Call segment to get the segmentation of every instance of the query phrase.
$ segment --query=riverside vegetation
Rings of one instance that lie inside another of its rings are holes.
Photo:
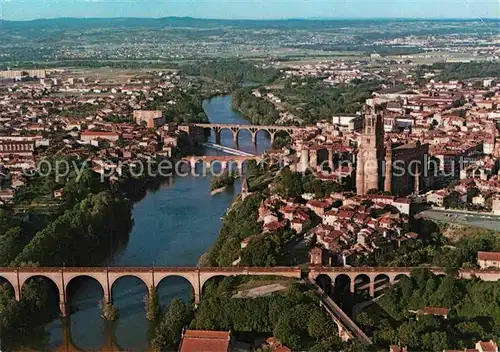
[[[305,78],[296,85],[290,80],[284,81],[282,89],[269,89],[259,88],[262,95],[269,91],[280,97],[282,106],[296,117],[295,123],[313,124],[321,120],[330,120],[332,115],[339,114],[354,114],[361,108],[362,104],[380,85],[383,81],[371,81],[355,80],[350,83],[332,87],[324,85],[321,78]],[[254,124],[275,124],[279,119],[279,113],[274,104],[263,98],[258,98],[252,94],[252,88],[241,88],[233,91],[233,108],[241,113]]]
[[[379,347],[379,351],[387,351],[387,345],[392,344],[407,346],[409,350],[418,351],[440,351],[449,348],[462,350],[474,346],[478,340],[498,339],[500,335],[500,284],[496,282],[486,282],[478,279],[464,280],[457,279],[453,270],[448,271],[447,275],[443,277],[437,276],[424,269],[415,269],[412,273],[411,278],[404,277],[389,291],[385,295],[356,315],[355,319],[366,332],[373,336],[374,343]],[[426,306],[443,307],[450,309],[447,318],[429,315],[416,318],[415,311]]]
[[[215,176],[212,177],[210,185],[211,191],[214,191],[220,189],[224,187],[231,186],[233,185],[237,176],[234,171],[225,170],[221,175]]]
[[[250,279],[246,277],[229,277],[219,281],[213,280],[208,282],[198,309],[194,312],[191,305],[187,305],[178,300],[174,300],[162,321],[152,342],[153,347],[160,351],[175,350],[179,343],[183,326],[193,329],[231,331],[232,335],[245,334],[253,335],[258,334],[273,335],[280,341],[295,350],[322,351],[342,350],[347,351],[361,351],[356,344],[343,344],[338,336],[337,328],[324,309],[319,306],[317,293],[303,284],[291,283],[285,291],[268,296],[253,298],[231,298],[239,286]],[[273,277],[257,279],[264,284]]]
[[[132,183],[117,184],[113,186],[106,182],[100,182],[98,176],[89,168],[84,168],[81,178],[77,182],[75,170],[71,170],[66,178],[57,181],[53,173],[47,177],[29,177],[25,186],[15,194],[14,208],[0,211],[0,266],[74,266],[99,264],[115,249],[125,244],[132,225],[131,211],[132,203],[128,197],[128,186],[134,188]],[[0,336],[2,343],[2,349],[9,351],[29,346],[38,350],[43,349],[49,338],[41,326],[58,315],[57,302],[50,298],[58,296],[53,287],[41,279],[35,278],[28,281],[22,289],[22,298],[20,302],[15,301],[12,287],[8,284],[0,284]],[[62,190],[62,197],[58,200],[52,198],[54,190]],[[118,314],[104,314],[114,319]],[[57,160],[52,160],[53,166]]]

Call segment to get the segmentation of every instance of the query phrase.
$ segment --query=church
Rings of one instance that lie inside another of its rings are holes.
[[[386,142],[381,108],[377,106],[365,109],[363,132],[360,141],[357,155],[356,170],[356,188],[358,196],[383,191],[395,196],[405,196],[418,193],[427,186],[427,181],[429,176],[427,167],[429,146],[418,141],[394,146],[391,141]]]

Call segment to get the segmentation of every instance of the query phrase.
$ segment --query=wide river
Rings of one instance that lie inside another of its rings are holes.
[[[128,244],[107,260],[113,266],[196,266],[199,257],[209,249],[216,239],[221,227],[221,218],[225,213],[239,190],[240,184],[236,184],[234,188],[225,192],[214,196],[210,195],[210,177],[200,177],[189,176],[173,178],[156,190],[147,193],[145,197],[134,205],[133,212],[134,224]],[[68,295],[69,304],[74,313],[69,316],[65,329],[62,320],[57,319],[45,328],[50,335],[50,349],[64,350],[64,336],[70,337],[69,341],[77,350],[87,351],[108,350],[111,343],[122,350],[140,351],[149,349],[150,325],[145,317],[144,298],[147,289],[142,282],[131,277],[125,277],[116,282],[112,289],[112,300],[119,310],[119,319],[112,324],[106,323],[100,318],[99,302],[103,296],[102,288],[91,279],[85,278],[70,284]],[[229,123],[248,124],[247,120],[231,109],[231,96],[220,96],[204,102],[204,109],[210,121],[214,123]],[[191,295],[191,286],[180,278],[175,277],[162,280],[159,285],[158,292],[163,308],[167,307],[173,298],[188,300]],[[270,146],[269,138],[261,131],[257,137],[257,150],[255,150],[249,133],[241,132],[239,138],[239,148],[246,151],[261,153]],[[234,147],[232,135],[229,131],[222,131],[221,140],[222,145]],[[220,152],[208,149],[204,152],[208,155],[215,155]]]

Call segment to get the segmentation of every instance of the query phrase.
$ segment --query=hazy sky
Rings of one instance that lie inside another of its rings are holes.
[[[358,18],[400,17],[415,18],[500,18],[500,0],[287,0],[143,0],[0,0],[0,12],[4,20],[24,20],[38,18],[71,17],[147,17],[188,16],[202,18],[246,19],[311,18],[319,17]]]

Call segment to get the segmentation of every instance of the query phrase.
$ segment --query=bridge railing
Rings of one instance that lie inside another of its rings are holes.
[[[0,267],[0,272],[35,272],[39,273],[48,272],[57,272],[61,271],[70,272],[102,272],[106,271],[113,272],[149,272],[153,271],[158,272],[198,272],[205,273],[210,272],[233,273],[270,273],[271,275],[274,273],[278,275],[281,273],[301,273],[301,267],[66,267],[60,266],[62,267]]]

